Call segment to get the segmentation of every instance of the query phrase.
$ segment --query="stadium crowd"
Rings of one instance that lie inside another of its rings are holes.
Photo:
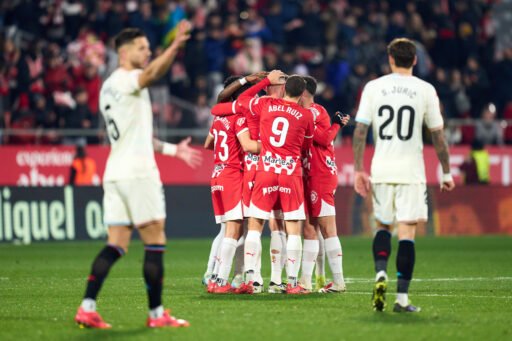
[[[247,74],[263,70],[279,69],[288,74],[309,74],[320,80],[318,101],[332,114],[339,109],[351,114],[355,113],[363,87],[370,80],[389,72],[385,50],[387,43],[396,37],[405,36],[417,41],[418,59],[415,74],[436,86],[446,119],[479,119],[475,125],[447,125],[448,138],[451,144],[468,143],[477,137],[490,144],[512,143],[512,125],[501,124],[501,119],[512,119],[512,18],[512,0],[493,1],[487,0],[384,1],[326,0],[191,0],[187,1],[49,0],[14,0],[0,3],[0,95],[1,128],[63,128],[72,129],[97,128],[102,125],[98,113],[99,92],[102,82],[116,66],[117,57],[113,48],[113,37],[125,27],[140,27],[147,35],[155,56],[160,53],[172,37],[176,23],[187,16],[194,26],[191,38],[166,77],[150,88],[158,128],[206,128],[212,123],[209,109],[215,102],[225,76],[233,74]],[[104,140],[102,136],[70,136],[63,138],[56,133],[3,136],[2,143],[96,143]],[[184,100],[190,104],[177,106],[171,96]]]

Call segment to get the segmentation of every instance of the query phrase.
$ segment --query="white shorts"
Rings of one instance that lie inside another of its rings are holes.
[[[427,194],[426,184],[393,184],[378,183],[372,184],[373,198],[373,205],[375,218],[382,223],[389,225],[395,221],[400,222],[409,222],[414,223],[420,221],[427,221],[428,217]]]
[[[104,223],[108,226],[133,226],[137,227],[153,221],[165,219],[166,215],[165,200],[162,183],[160,179],[150,178],[140,178],[141,179],[118,180],[120,181],[106,182],[103,184],[104,192],[103,204],[104,210]]]

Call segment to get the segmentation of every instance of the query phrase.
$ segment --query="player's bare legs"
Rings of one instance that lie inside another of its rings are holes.
[[[319,243],[315,227],[317,222],[317,219],[313,217],[307,217],[304,223],[304,231],[303,229],[304,241],[302,259],[302,266],[301,277],[300,282],[304,288],[308,290],[312,290],[312,277],[313,271],[315,264],[319,251]]]
[[[376,233],[373,240],[373,247],[372,245],[376,276],[375,281],[372,298],[372,304],[375,311],[383,311],[385,307],[385,296],[387,289],[387,265],[389,257],[391,253],[391,226],[387,224],[377,221],[378,225]]]
[[[342,258],[342,249],[340,241],[338,237],[335,216],[325,216],[317,218],[318,225],[325,239],[325,251],[333,277],[333,283],[328,285],[322,289],[322,292],[344,292],[346,289],[343,273]]]
[[[82,303],[75,317],[75,321],[81,326],[103,329],[111,328],[110,324],[104,322],[100,315],[96,311],[96,299],[101,289],[102,285],[108,274],[110,269],[120,257],[127,252],[132,232],[132,228],[128,226],[110,226],[108,232],[108,238],[107,245],[99,252],[92,265],[90,274],[88,278],[86,289]]]
[[[229,282],[229,277],[233,260],[237,246],[238,240],[242,234],[243,226],[243,220],[226,221],[226,229],[219,256],[219,271],[216,283],[211,287],[208,288],[208,292],[213,293],[227,293],[231,292],[231,286]]]
[[[269,293],[285,293],[285,287],[282,283],[282,271],[286,262],[286,234],[283,220],[272,218],[269,221],[269,228],[271,232],[270,248],[271,270],[271,277],[268,289]]]
[[[408,296],[409,285],[412,278],[415,262],[415,246],[414,242],[417,224],[415,221],[414,223],[398,222],[398,235],[399,243],[396,261],[397,273],[397,298],[393,310],[395,312],[419,312],[421,309],[410,304]]]

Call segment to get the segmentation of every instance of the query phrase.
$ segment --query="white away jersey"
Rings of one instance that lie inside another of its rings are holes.
[[[424,121],[429,129],[443,128],[443,121],[436,92],[432,85],[414,76],[399,75],[394,73],[379,78],[368,83],[364,88],[356,119],[356,121],[369,125],[373,124],[373,133],[375,144],[375,152],[372,160],[371,177],[373,183],[426,183],[423,155],[422,128]]]
[[[139,89],[138,78],[142,70],[126,70],[118,67],[107,79],[102,86],[100,94],[100,109],[104,117],[111,146],[111,150],[106,165],[103,181],[114,181],[118,180],[148,177],[155,177],[159,178],[159,174],[155,159],[152,140],[153,136],[153,118],[149,93],[147,88]]]

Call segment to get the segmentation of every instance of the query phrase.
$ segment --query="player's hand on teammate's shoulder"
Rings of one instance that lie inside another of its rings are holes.
[[[203,160],[201,152],[191,147],[190,148],[191,137],[187,137],[187,138],[179,142],[177,145],[176,157],[182,160],[190,167],[194,169],[198,168],[202,163]]]
[[[269,79],[270,83],[274,85],[277,84],[284,84],[286,81],[286,74],[279,70],[273,70],[268,74],[267,78]]]
[[[192,25],[190,21],[183,19],[185,20],[181,20],[178,24],[176,36],[174,42],[174,43],[179,44],[186,42],[190,37],[190,33],[192,28]]]
[[[268,76],[269,72],[265,71],[261,71],[252,74],[245,77],[248,82],[250,83],[254,83],[258,82],[262,80]]]
[[[369,176],[366,172],[362,171],[356,171],[354,174],[354,188],[356,192],[360,195],[365,198],[368,194],[370,191],[370,181]]]
[[[332,123],[334,124],[338,124],[342,128],[347,125],[350,120],[350,115],[342,113],[343,112],[337,111],[333,117],[332,118]]]

